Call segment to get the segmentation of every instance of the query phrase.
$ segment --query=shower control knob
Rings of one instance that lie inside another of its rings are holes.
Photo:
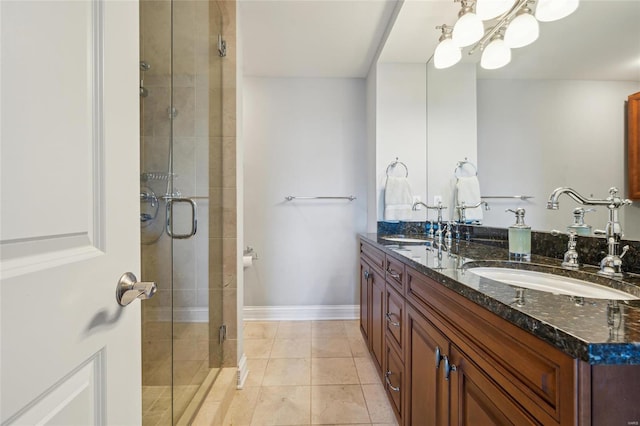
[[[155,282],[138,282],[136,277],[132,272],[127,272],[120,277],[116,289],[116,299],[119,305],[126,306],[136,299],[142,299],[142,300],[151,298],[156,293],[157,287]]]

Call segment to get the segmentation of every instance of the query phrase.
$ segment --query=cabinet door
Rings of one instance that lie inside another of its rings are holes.
[[[360,328],[366,340],[368,340],[369,330],[369,312],[368,308],[369,304],[369,293],[370,281],[372,273],[372,269],[368,263],[362,259],[360,261]]]
[[[540,424],[528,415],[525,411],[491,380],[472,362],[461,353],[455,346],[451,345],[448,359],[442,362],[449,365],[443,366],[446,381],[450,382],[450,395],[451,425],[469,426],[514,425],[529,425]]]
[[[449,350],[449,341],[433,325],[407,304],[406,309],[407,314],[405,323],[407,332],[405,342],[405,370],[407,374],[407,409],[404,415],[409,425],[434,426],[441,426],[448,425],[449,399],[448,383],[444,379],[444,370],[442,360]]]
[[[369,335],[370,349],[376,363],[379,373],[382,374],[384,343],[384,326],[386,321],[384,304],[385,286],[384,277],[374,270],[372,270],[372,274],[370,278],[371,286],[369,287],[370,293],[369,319],[370,323]]]

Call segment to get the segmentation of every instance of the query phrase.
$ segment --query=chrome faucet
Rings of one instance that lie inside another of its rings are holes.
[[[576,201],[584,205],[597,205],[606,206],[609,210],[609,218],[605,231],[595,231],[595,235],[604,235],[607,241],[608,247],[608,254],[601,260],[599,274],[609,276],[617,277],[622,276],[622,258],[630,247],[624,246],[621,255],[619,252],[620,241],[623,235],[620,223],[618,217],[618,209],[623,206],[632,204],[631,200],[619,198],[618,193],[618,189],[614,187],[609,189],[609,197],[602,199],[593,199],[584,197],[571,188],[565,187],[559,187],[552,192],[547,203],[547,208],[557,210],[559,205],[558,199],[562,194],[566,194]]]
[[[470,209],[479,207],[483,204],[486,211],[490,210],[489,204],[485,201],[481,201],[474,205],[467,205],[463,200],[460,204],[455,206],[455,207],[458,211],[458,215],[459,217],[458,222],[462,223],[466,223],[466,218],[465,213],[466,209]]]
[[[434,209],[438,211],[437,218],[438,225],[440,226],[442,222],[442,210],[446,209],[448,208],[441,203],[443,202],[438,202],[438,204],[434,206],[430,206],[420,201],[416,201],[412,206],[412,210],[417,210],[417,205],[421,205],[428,209]]]
[[[564,254],[563,262],[561,264],[563,268],[568,269],[579,269],[579,256],[576,250],[577,242],[577,232],[571,230],[566,233],[569,238],[567,250]],[[551,234],[555,236],[562,235],[566,235],[562,232],[557,230],[552,230]]]

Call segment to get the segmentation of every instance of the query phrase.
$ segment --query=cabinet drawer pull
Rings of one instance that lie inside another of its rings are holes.
[[[444,355],[445,369],[445,380],[447,380],[448,381],[450,377],[450,373],[453,371],[457,371],[457,367],[449,362],[449,359],[445,356]]]
[[[392,372],[388,370],[385,374],[385,380],[387,385],[392,391],[396,392],[400,392],[400,387],[394,387],[391,383],[389,379],[389,378],[392,374]]]
[[[398,327],[400,327],[400,322],[394,322],[391,317],[391,313],[387,312],[385,315],[388,323],[393,326]]]
[[[439,366],[442,359],[441,351],[438,345],[435,350],[435,366],[436,370],[439,369]]]
[[[394,271],[390,269],[386,269],[388,270],[386,271],[392,278],[400,280],[399,279],[401,278],[399,273],[397,273]]]

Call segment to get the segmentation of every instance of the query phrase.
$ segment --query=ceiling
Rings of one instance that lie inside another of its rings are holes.
[[[240,0],[241,29],[243,48],[244,75],[282,77],[366,77],[371,64],[379,53],[379,62],[424,63],[429,61],[437,44],[440,32],[434,26],[454,23],[460,6],[452,0],[302,0]],[[579,9],[568,17],[556,22],[540,23],[540,39],[530,46],[513,50],[511,64],[499,70],[488,71],[478,68],[479,78],[530,78],[616,80],[640,81],[640,0],[582,0]],[[466,61],[479,62],[480,53],[470,56],[464,55]]]
[[[376,54],[397,2],[393,0],[240,0],[240,27],[242,42],[244,74],[252,76],[293,77],[366,77]]]

